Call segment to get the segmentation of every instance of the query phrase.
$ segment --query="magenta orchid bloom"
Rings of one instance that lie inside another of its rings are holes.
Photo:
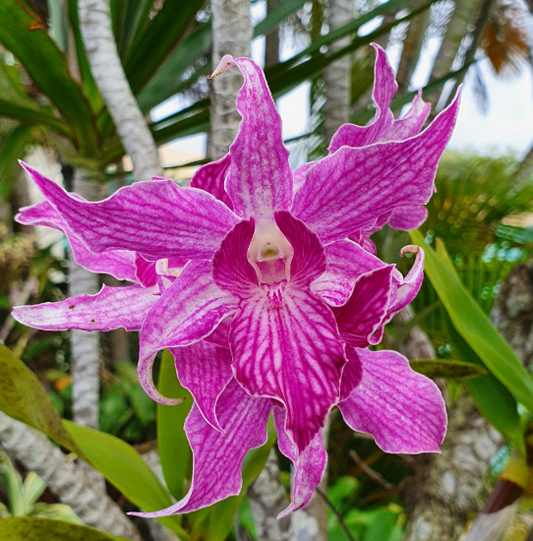
[[[67,231],[90,253],[113,256],[124,251],[144,261],[189,260],[177,278],[155,293],[156,299],[142,315],[138,377],[146,392],[160,404],[176,404],[158,392],[151,377],[156,352],[167,348],[174,356],[178,378],[195,400],[184,427],[193,452],[193,480],[187,496],[166,510],[140,515],[154,517],[195,511],[241,491],[241,469],[246,452],[267,442],[266,424],[272,411],[280,449],[295,465],[292,502],[280,517],[305,506],[321,479],[327,460],[321,433],[331,408],[338,406],[347,424],[354,430],[371,434],[383,451],[397,453],[437,452],[446,432],[446,414],[443,400],[434,382],[412,371],[404,357],[394,351],[370,351],[367,346],[379,344],[385,324],[415,297],[422,283],[424,253],[412,246],[417,258],[406,278],[357,243],[384,224],[410,226],[424,218],[423,207],[432,196],[437,165],[454,128],[458,98],[426,129],[418,134],[429,110],[417,96],[408,115],[395,122],[388,107],[397,86],[383,50],[376,46],[375,120],[367,127],[344,125],[334,137],[328,157],[291,172],[281,133],[281,122],[261,69],[249,59],[225,56],[215,71],[216,76],[236,65],[245,81],[236,99],[242,119],[239,132],[226,157],[198,169],[189,188],[180,188],[171,180],[153,180],[122,188],[107,200],[94,203],[80,200],[30,168],[26,168]],[[59,303],[52,305],[16,308],[15,318],[43,328],[45,318],[52,322],[45,328],[75,326]],[[41,314],[39,322],[31,318],[32,309]],[[97,314],[103,317],[113,322],[114,313]]]

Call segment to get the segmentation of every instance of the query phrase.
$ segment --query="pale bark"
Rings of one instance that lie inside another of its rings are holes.
[[[124,72],[117,50],[111,24],[111,20],[108,0],[79,0],[78,5],[81,30],[85,47],[93,76],[112,117],[125,149],[133,164],[134,180],[147,180],[154,176],[162,176],[162,169],[159,159],[157,148],[143,116],[139,109]]]
[[[404,541],[425,541],[446,540],[455,541],[463,530],[469,515],[478,511],[477,497],[483,485],[483,479],[491,459],[501,442],[501,435],[489,425],[476,409],[470,396],[463,393],[449,412],[449,420],[447,434],[439,455],[423,455],[414,457],[413,463],[415,474],[403,488],[404,497],[410,513],[410,518],[407,525]],[[411,359],[422,358],[435,358],[434,349],[426,334],[416,325],[410,332],[404,346],[403,352]],[[412,319],[414,314],[410,306],[397,315],[397,320],[404,323]]]
[[[235,57],[250,56],[250,45],[252,34],[250,18],[250,3],[246,0],[212,0],[211,4],[212,12],[213,44],[213,68],[217,65],[221,57],[226,54],[230,54]],[[237,69],[227,70],[224,75],[211,80],[211,129],[208,147],[208,155],[210,159],[215,160],[225,155],[237,132],[240,117],[235,108],[235,101],[236,95],[243,82],[242,77]]]
[[[349,120],[350,110],[351,55],[346,55],[328,66],[324,71],[325,91],[325,101],[323,109],[324,117],[324,136],[326,147],[337,129]],[[331,32],[349,23],[354,18],[353,1],[349,0],[329,0],[329,15],[328,22]],[[351,38],[348,36],[331,44],[328,52],[333,53],[350,44]]]
[[[118,506],[107,495],[104,489],[94,484],[81,468],[65,456],[60,449],[51,443],[44,435],[22,423],[14,420],[0,411],[0,441],[5,449],[28,470],[36,472],[59,499],[63,503],[69,505],[85,524],[109,533],[113,535],[135,540],[140,540],[140,536],[132,522],[126,517]]]

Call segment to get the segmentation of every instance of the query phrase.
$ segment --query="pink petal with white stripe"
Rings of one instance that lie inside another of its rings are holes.
[[[161,296],[151,309],[141,330],[138,370],[139,382],[147,394],[156,402],[168,405],[177,402],[161,395],[154,386],[152,375],[152,368],[157,352],[166,348],[188,346],[203,339],[213,331],[223,319],[236,310],[236,304],[232,296],[220,290],[213,281],[211,274],[211,263],[207,261],[192,261],[186,265],[182,273]]]
[[[388,312],[391,301],[391,297],[394,292],[393,281],[394,266],[390,265],[374,270],[362,275],[356,280],[352,294],[346,304],[334,310],[340,334],[347,344],[356,347],[365,347],[369,345],[378,343],[381,338],[381,335],[376,343],[373,336],[383,324]]]
[[[289,209],[292,196],[292,173],[288,162],[289,153],[283,143],[280,117],[262,71],[253,61],[247,58],[234,58],[227,54],[221,60],[213,75],[218,76],[230,67],[236,65],[243,75],[244,83],[237,96],[236,107],[242,118],[237,136],[230,148],[231,166],[225,188],[234,205],[235,213],[244,218],[271,218],[275,210]]]
[[[219,160],[202,165],[194,174],[190,183],[191,187],[200,189],[212,194],[217,199],[223,202],[231,209],[233,209],[233,205],[224,187],[225,181],[231,165],[231,159],[230,154],[227,154]]]
[[[428,128],[419,135],[405,141],[381,143],[361,148],[343,147],[333,154],[323,159],[308,171],[305,184],[295,193],[292,213],[306,223],[320,238],[323,243],[327,244],[344,238],[354,231],[371,227],[378,217],[400,207],[425,205],[433,193],[435,176],[439,160],[451,136],[455,124],[459,94],[450,106],[440,114]]]
[[[434,382],[412,370],[407,360],[397,352],[384,350],[375,352],[364,349],[355,350],[363,365],[363,374],[362,381],[345,401],[340,403],[339,407],[346,423],[355,431],[367,433],[373,436],[378,446],[386,452],[416,454],[426,452],[439,452],[439,447],[445,436],[447,419],[445,406],[441,393]]]
[[[421,89],[412,102],[410,110],[401,119],[395,120],[388,132],[383,135],[380,140],[385,141],[389,141],[393,140],[400,141],[414,136],[418,134],[422,128],[431,110],[431,103],[425,103],[422,98],[422,93]]]
[[[302,508],[308,503],[321,480],[327,464],[327,454],[324,448],[322,438],[321,432],[316,434],[310,444],[304,451],[300,453],[285,430],[285,412],[280,408],[274,407],[274,421],[278,436],[278,446],[282,454],[283,454],[293,462],[295,470],[292,491],[292,500],[289,506],[279,514],[277,518],[280,519]]]
[[[159,298],[156,288],[144,288],[140,286],[110,287],[104,285],[99,293],[92,295],[84,295],[69,298],[63,301],[29,306],[19,306],[14,308],[12,314],[16,320],[28,326],[44,330],[53,330],[60,331],[72,329],[87,331],[107,331],[121,327],[129,331],[136,331],[140,329],[149,311]]]
[[[150,287],[155,286],[157,282],[156,263],[154,262],[145,260],[140,254],[135,254],[135,269],[136,281],[142,285],[146,287]]]
[[[378,44],[372,44],[376,54],[374,73],[373,100],[377,109],[373,120],[368,126],[359,126],[352,124],[343,124],[333,136],[328,151],[333,153],[343,146],[354,147],[360,147],[369,145],[378,141],[393,127],[393,116],[389,108],[393,97],[397,90],[398,86],[395,80],[394,72],[390,66],[385,52]]]
[[[422,206],[408,206],[404,207],[399,207],[394,210],[387,221],[388,225],[394,229],[409,231],[418,228],[427,218],[428,212],[426,208]]]
[[[197,407],[208,424],[222,433],[224,431],[219,424],[216,415],[216,404],[220,396],[232,378],[231,364],[232,360],[230,350],[203,340],[189,346],[168,349],[174,357],[178,379],[182,386],[191,392]]]
[[[286,212],[277,212],[276,218],[277,225],[294,250],[290,271],[290,280],[272,284],[258,284],[257,275],[246,257],[252,233],[252,223],[243,222],[235,227],[224,240],[213,261],[213,276],[219,287],[240,298],[239,308],[232,320],[230,342],[234,362],[232,366],[236,379],[253,396],[275,398],[284,405],[288,413],[286,430],[300,450],[305,449],[323,425],[329,411],[338,399],[341,373],[345,363],[343,343],[340,339],[331,309],[308,289],[310,282],[321,274],[326,267],[325,255],[318,238],[299,221]]]
[[[316,162],[308,162],[297,168],[293,173],[293,192],[295,192],[304,184],[307,172],[310,168],[314,166]]]
[[[71,231],[94,253],[123,249],[139,252],[147,259],[152,260],[172,257],[192,259],[209,259],[226,233],[237,221],[236,216],[222,203],[206,192],[192,188],[181,188],[171,180],[138,182],[120,189],[106,200],[98,202],[88,202],[72,197],[59,186],[27,165],[23,165],[45,197],[59,213]]]
[[[217,406],[217,416],[224,430],[223,434],[207,424],[195,404],[185,423],[185,431],[193,453],[193,477],[190,490],[183,499],[166,509],[156,512],[131,514],[147,518],[155,518],[190,512],[206,507],[226,498],[240,493],[242,486],[242,466],[245,455],[250,450],[265,444],[267,440],[266,424],[272,407],[270,400],[250,397],[233,379],[220,397]]]
[[[351,240],[340,240],[325,247],[327,262],[327,270],[311,284],[311,290],[332,306],[340,306],[346,303],[352,294],[355,282],[361,275],[373,270],[386,266],[382,261]]]
[[[128,280],[136,283],[135,258],[135,253],[127,250],[116,250],[96,255],[90,252],[81,240],[73,234],[59,214],[48,201],[42,201],[28,207],[21,208],[15,219],[20,223],[29,225],[50,227],[61,231],[67,236],[75,261],[81,266],[92,272],[108,274],[120,280]]]

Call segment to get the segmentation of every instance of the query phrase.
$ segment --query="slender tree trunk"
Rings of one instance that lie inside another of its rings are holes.
[[[440,455],[421,455],[414,458],[413,462],[415,473],[403,488],[403,495],[410,513],[410,517],[405,534],[404,541],[455,541],[463,530],[469,516],[478,510],[477,497],[482,487],[483,479],[490,461],[501,441],[501,436],[496,430],[489,426],[476,409],[470,396],[465,393],[460,396],[455,405],[449,412],[449,423],[446,437],[442,446]],[[433,347],[427,336],[419,327],[415,326],[411,331],[406,341],[404,353],[410,358],[435,358],[435,353]],[[402,323],[409,321],[415,315],[410,307],[406,307],[396,318]]]
[[[411,79],[418,62],[425,37],[426,29],[429,21],[430,11],[428,8],[410,21],[403,44],[402,52],[396,78],[398,83],[398,91],[400,95],[408,91],[409,85]],[[422,6],[424,2],[420,0],[413,4],[412,9],[415,10]]]
[[[162,169],[155,143],[128,83],[118,54],[112,29],[110,13],[108,0],[78,0],[78,6],[82,36],[93,76],[112,117],[125,149],[133,163],[135,180],[147,180],[154,176],[162,176]]]
[[[134,525],[114,502],[110,499],[102,488],[94,484],[81,468],[65,456],[59,448],[51,443],[44,435],[22,423],[14,420],[0,411],[0,441],[5,449],[28,470],[36,472],[63,503],[69,505],[84,523],[114,535],[140,541],[140,537]]]
[[[325,101],[323,110],[324,116],[324,138],[327,147],[333,135],[340,126],[349,121],[350,110],[351,56],[347,55],[331,64],[324,71],[325,93]],[[329,17],[328,21],[330,30],[335,30],[349,23],[354,18],[353,1],[349,0],[329,0]],[[350,44],[349,36],[331,44],[328,50],[332,53]]]
[[[212,12],[213,44],[213,68],[217,65],[221,57],[225,54],[230,54],[235,57],[250,56],[250,47],[252,32],[250,17],[250,4],[248,0],[212,0],[211,4]],[[217,77],[211,81],[211,129],[208,146],[208,155],[210,159],[215,160],[225,155],[237,132],[240,117],[235,108],[235,97],[242,84],[242,77],[237,70],[230,70],[224,74],[224,77]]]
[[[278,25],[277,27],[266,34],[265,47],[265,68],[271,67],[279,62],[280,40],[280,29]],[[282,0],[267,0],[267,14],[271,13],[274,10],[280,5]]]

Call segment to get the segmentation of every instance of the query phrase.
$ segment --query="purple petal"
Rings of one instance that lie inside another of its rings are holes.
[[[297,168],[293,173],[293,192],[295,192],[304,184],[307,172],[311,167],[315,165],[316,162],[308,162]]]
[[[226,433],[222,434],[207,424],[195,404],[185,423],[185,429],[193,454],[193,477],[190,490],[183,499],[166,509],[156,512],[131,514],[147,518],[156,518],[181,513],[187,513],[213,504],[230,496],[239,494],[242,487],[242,466],[245,455],[249,450],[265,444],[267,440],[266,426],[271,409],[271,402],[267,399],[251,398],[233,379],[220,397],[217,406],[217,416]]]
[[[69,298],[63,301],[36,305],[15,307],[12,313],[14,318],[25,325],[44,330],[62,330],[76,329],[86,331],[107,331],[123,327],[128,331],[136,331],[140,329],[149,311],[159,298],[156,288],[147,289],[140,286],[110,287],[104,285],[99,293],[92,295],[84,295]]]
[[[232,360],[230,350],[204,340],[186,347],[172,348],[168,349],[174,357],[178,378],[182,386],[191,392],[197,407],[207,423],[217,430],[223,433],[223,430],[219,424],[216,415],[216,404],[220,396],[232,378],[231,364]]]
[[[421,89],[413,101],[410,109],[406,115],[400,119],[395,120],[388,132],[382,136],[380,140],[385,141],[389,141],[393,140],[398,141],[412,137],[418,134],[422,128],[431,110],[431,103],[425,103],[422,98],[422,92]]]
[[[374,352],[364,349],[356,349],[357,353],[363,365],[363,376],[360,385],[356,387],[347,400],[339,404],[344,420],[353,430],[370,434],[374,437],[378,446],[386,452],[416,454],[426,452],[438,452],[445,435],[447,419],[445,405],[438,387],[429,379],[413,371],[404,357],[397,352],[385,350]]]
[[[387,222],[391,228],[400,230],[409,231],[418,228],[427,218],[428,212],[426,208],[422,206],[408,206],[404,207],[397,207],[392,213]]]
[[[217,199],[223,202],[231,209],[233,209],[233,205],[225,190],[224,185],[231,163],[231,159],[230,154],[227,154],[218,161],[211,162],[200,167],[194,174],[190,183],[191,187],[200,189],[212,194]]]
[[[343,401],[349,397],[357,386],[361,383],[363,375],[363,370],[362,363],[355,348],[351,347],[347,347],[345,352],[347,361],[342,374],[341,385],[341,393],[340,400]]]
[[[122,188],[106,200],[98,202],[81,201],[71,196],[56,184],[25,164],[25,168],[46,198],[59,213],[73,233],[84,242],[88,249],[95,253],[124,249],[139,252],[151,260],[173,257],[192,259],[209,258],[229,229],[236,223],[237,219],[230,209],[206,192],[192,188],[180,188],[172,180],[139,182]]]
[[[137,283],[135,267],[135,252],[124,250],[116,250],[96,255],[90,252],[82,242],[69,229],[59,214],[48,201],[41,201],[31,206],[22,208],[16,218],[19,223],[29,225],[50,227],[62,231],[66,236],[70,244],[75,261],[81,266],[92,272],[109,274],[120,280],[128,280]]]
[[[354,147],[366,146],[381,140],[382,136],[388,133],[393,124],[393,116],[389,108],[393,97],[397,90],[398,86],[395,80],[394,72],[390,66],[385,52],[378,44],[372,44],[376,53],[376,58],[374,72],[373,100],[376,107],[376,112],[373,121],[368,126],[360,126],[349,124],[343,124],[333,136],[328,151],[333,153],[343,146]]]
[[[306,181],[294,196],[293,214],[302,220],[316,233],[325,244],[344,238],[354,231],[371,227],[378,217],[400,207],[425,205],[433,194],[434,180],[439,160],[453,131],[458,107],[459,94],[451,105],[439,115],[429,127],[419,135],[405,141],[381,143],[361,148],[342,147],[334,154],[323,159],[308,171]]]
[[[138,370],[140,384],[148,395],[155,401],[166,405],[176,403],[172,400],[164,397],[155,388],[152,376],[152,369],[156,354],[160,349],[187,346],[199,341],[211,333],[226,316],[237,308],[233,297],[221,291],[214,283],[211,274],[211,263],[207,261],[192,261],[186,265],[182,273],[161,296],[148,314],[141,331]]]
[[[135,254],[135,269],[136,281],[142,285],[146,287],[151,287],[157,284],[156,262],[146,261],[140,254]]]
[[[383,262],[351,240],[340,240],[325,247],[327,262],[327,270],[311,284],[311,290],[332,306],[340,306],[346,303],[351,295],[354,287],[355,281],[363,274],[385,266]]]
[[[321,480],[326,467],[327,459],[327,454],[324,448],[322,438],[321,432],[317,433],[307,448],[300,454],[297,448],[291,440],[285,429],[285,412],[280,408],[276,407],[274,410],[274,421],[278,436],[278,446],[282,454],[283,454],[293,462],[295,470],[292,492],[292,500],[289,506],[276,517],[280,519],[302,508],[308,503]]]
[[[352,294],[346,304],[334,309],[340,334],[347,344],[356,347],[363,347],[376,343],[371,336],[382,326],[387,314],[395,288],[393,286],[393,276],[394,266],[390,265],[369,272],[361,276],[356,280]]]
[[[218,75],[235,64],[243,75],[244,83],[237,96],[236,107],[242,118],[237,136],[230,148],[231,166],[226,182],[226,190],[233,203],[235,211],[240,217],[270,218],[275,210],[289,209],[292,197],[292,174],[288,159],[289,153],[283,143],[280,117],[262,71],[253,61],[247,58],[234,59],[229,55],[225,55],[221,60],[213,75]]]

